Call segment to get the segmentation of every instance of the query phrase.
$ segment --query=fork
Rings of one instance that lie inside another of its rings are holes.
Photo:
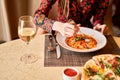
[[[82,34],[83,37],[85,37],[85,34],[83,32],[82,33],[80,29],[77,34]]]
[[[53,44],[53,36],[51,35],[49,35],[49,40],[48,51],[52,51],[56,49],[54,47]]]

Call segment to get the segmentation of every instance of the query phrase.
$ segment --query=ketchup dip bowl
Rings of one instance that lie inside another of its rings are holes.
[[[63,80],[80,80],[80,74],[78,70],[76,68],[72,67],[69,67],[64,69],[63,70],[62,74]]]

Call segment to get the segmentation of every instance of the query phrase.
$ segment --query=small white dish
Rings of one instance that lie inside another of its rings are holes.
[[[80,80],[80,73],[76,68],[72,67],[67,67],[69,68],[65,68],[62,72],[62,74],[63,80]]]

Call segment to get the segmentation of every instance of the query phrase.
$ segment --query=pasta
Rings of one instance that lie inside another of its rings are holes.
[[[79,49],[83,49],[81,50],[85,49],[89,49],[93,48],[97,46],[97,41],[92,37],[88,35],[84,34],[77,34],[71,37],[66,38],[65,42],[66,42],[67,45],[73,48]]]

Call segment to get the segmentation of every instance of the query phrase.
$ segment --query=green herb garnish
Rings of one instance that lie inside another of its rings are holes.
[[[96,74],[103,80],[105,80],[105,76],[101,74]]]
[[[102,80],[106,79],[105,78],[105,76],[104,75],[99,72],[101,71],[98,71],[97,74]]]
[[[97,74],[97,72],[92,69],[92,68],[88,66],[85,70],[84,68],[84,70],[87,76],[93,76]]]
[[[112,65],[105,63],[105,67],[110,69],[112,66]]]
[[[116,67],[116,69],[114,71],[114,72],[116,75],[120,75],[120,66]]]
[[[114,80],[116,78],[113,77],[111,78],[107,79],[109,80]]]
[[[76,37],[75,40],[76,43],[78,41],[81,40],[81,37]]]
[[[120,57],[116,57],[118,62],[120,62]]]

